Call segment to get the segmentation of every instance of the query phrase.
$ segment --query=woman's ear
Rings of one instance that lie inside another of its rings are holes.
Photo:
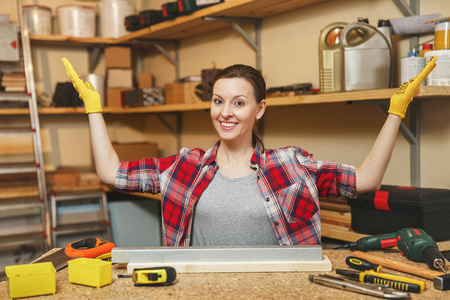
[[[256,120],[257,120],[261,119],[264,114],[266,107],[267,104],[265,99],[263,99],[258,105],[258,111],[256,116]]]

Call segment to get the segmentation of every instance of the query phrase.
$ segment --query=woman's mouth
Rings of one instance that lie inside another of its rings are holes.
[[[221,121],[219,122],[222,128],[226,130],[229,130],[235,127],[238,123],[234,122],[225,122]]]

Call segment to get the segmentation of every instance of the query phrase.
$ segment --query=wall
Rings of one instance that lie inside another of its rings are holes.
[[[304,82],[311,82],[315,87],[319,87],[318,60],[318,39],[321,29],[330,23],[338,21],[353,22],[359,17],[367,17],[372,25],[376,25],[378,19],[402,18],[402,14],[392,0],[362,1],[328,1],[298,10],[264,19],[262,25],[262,70],[267,82],[267,87]],[[266,113],[264,141],[267,147],[279,147],[289,145],[297,145],[314,154],[319,159],[326,159],[358,165],[370,149],[386,117],[379,106],[372,104],[360,105],[328,104],[291,107],[269,107]],[[218,67],[224,67],[236,63],[255,65],[254,52],[230,28],[210,34],[182,41],[180,55],[180,76],[199,74],[199,69],[210,68],[214,63]],[[442,153],[448,152],[450,146],[447,122],[450,104],[445,100],[422,100],[422,111],[421,178],[422,186],[446,188],[450,187],[446,162],[442,159]],[[403,136],[399,135],[391,162],[384,178],[383,184],[410,185],[410,146]],[[198,132],[199,124],[206,125],[209,117],[206,112],[184,114],[182,146],[191,147],[199,145],[206,148],[214,142],[214,132],[211,125],[209,131],[202,127],[202,132]],[[167,67],[172,68],[169,63],[153,51],[145,58],[145,68],[154,72],[159,80],[169,81],[174,79],[172,72],[167,73]],[[446,17],[450,12],[448,2],[441,0],[421,0],[420,14],[442,13]],[[395,60],[394,69],[399,69],[399,59],[409,51],[409,40],[407,36],[393,36]],[[420,42],[432,40],[434,35],[423,35]],[[395,84],[399,85],[398,72],[394,72]],[[252,26],[246,26],[247,33],[253,34]],[[436,173],[435,165],[445,165]]]
[[[335,21],[353,22],[359,17],[367,17],[374,26],[377,20],[404,17],[392,0],[334,0],[264,19],[262,23],[262,68],[268,87],[310,81],[315,87],[319,87],[318,62],[318,39],[321,29]],[[271,107],[266,111],[264,143],[270,148],[291,145],[299,146],[314,154],[317,159],[326,159],[358,165],[370,149],[386,117],[385,113],[375,104],[348,105],[344,104],[327,104],[290,107]],[[442,154],[450,152],[449,125],[450,105],[446,99],[421,100],[422,113],[421,176],[422,186],[449,188],[450,163],[444,159]],[[233,30],[227,29],[181,41],[180,58],[180,76],[199,74],[200,70],[215,66],[222,68],[235,63],[255,65],[255,54]],[[69,165],[92,165],[86,116],[80,116],[41,116],[45,161],[48,169]],[[66,56],[72,62],[79,74],[88,73],[88,55],[85,48],[78,48],[33,46],[33,50],[38,90],[52,96],[56,81],[67,80],[60,58]],[[118,141],[138,141],[149,140],[158,142],[164,156],[177,152],[176,140],[155,116],[112,116],[106,115],[106,120],[109,126],[111,139]],[[182,115],[183,129],[182,146],[208,148],[215,143],[217,138],[207,112],[189,112]],[[383,182],[387,184],[410,185],[409,165],[409,143],[399,134],[392,159]],[[156,74],[156,84],[161,85],[175,80],[174,67],[154,49],[150,47],[137,54],[143,57],[142,69]],[[421,0],[420,14],[441,12],[444,16],[450,15],[450,6],[446,0]],[[408,36],[394,36],[395,69],[398,69],[400,59],[408,50]],[[22,3],[47,5],[53,8],[62,4],[80,4],[80,1],[58,0],[29,0]],[[158,8],[164,0],[139,0],[135,2],[137,9]],[[16,13],[16,9],[5,1],[0,4],[0,13]],[[101,74],[105,71],[102,58],[95,72]],[[253,36],[253,27],[245,24],[244,29]],[[169,114],[163,116],[173,123],[174,115]],[[421,41],[430,40],[433,36],[421,36]],[[435,165],[442,166],[437,172]]]

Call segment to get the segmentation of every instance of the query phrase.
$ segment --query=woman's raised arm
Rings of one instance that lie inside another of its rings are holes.
[[[120,162],[119,158],[113,147],[109,138],[106,126],[102,114],[102,108],[99,94],[89,81],[83,82],[67,59],[63,58],[62,60],[66,69],[66,71],[80,97],[84,102],[86,112],[88,115],[92,149],[97,175],[100,181],[109,184],[114,184],[116,175]]]
[[[412,100],[420,85],[436,65],[436,57],[432,57],[419,75],[407,82],[403,83],[399,89],[391,98],[390,103],[389,114],[386,121],[381,130],[372,148],[359,167],[356,168],[356,188],[358,193],[376,190],[380,187],[385,172],[392,154],[396,138],[401,122],[404,117],[409,104]]]

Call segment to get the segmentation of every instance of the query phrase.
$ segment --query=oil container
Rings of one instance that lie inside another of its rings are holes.
[[[340,36],[341,32],[348,23],[340,22],[335,22],[325,27],[321,32],[319,39],[319,65],[320,87],[320,92],[337,92],[341,91],[341,85],[342,67],[340,41]]]
[[[390,43],[387,37],[379,30],[375,27],[363,22],[356,22],[348,25],[341,31],[341,43],[340,43],[342,58],[342,76],[341,83],[342,91],[348,91],[391,88],[391,76],[392,54]]]

